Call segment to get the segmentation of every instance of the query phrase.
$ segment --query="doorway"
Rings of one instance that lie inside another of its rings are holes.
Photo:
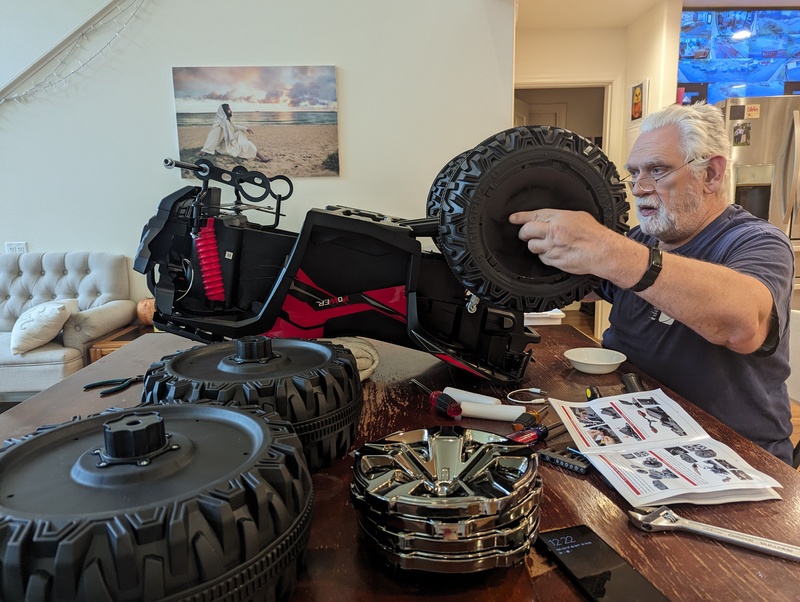
[[[602,142],[605,123],[604,118],[606,113],[605,100],[605,87],[596,86],[594,87],[545,88],[516,88],[514,95],[514,125],[551,125],[567,129],[590,140],[602,148]]]

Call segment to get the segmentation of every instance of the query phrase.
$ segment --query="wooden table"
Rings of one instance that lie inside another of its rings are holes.
[[[627,519],[628,504],[594,472],[585,477],[545,463],[539,468],[544,484],[541,530],[587,524],[672,600],[797,600],[800,595],[800,564],[684,533],[645,533],[634,528]],[[464,598],[502,602],[582,599],[578,591],[552,563],[532,550],[521,566],[463,575],[430,574],[389,569],[360,540],[355,513],[348,499],[352,462],[349,456],[314,474],[315,510],[305,572],[300,575],[291,601],[334,600],[440,600],[463,602]],[[382,358],[377,373],[364,384],[364,405],[356,445],[381,438],[392,432],[452,423],[431,410],[426,395],[408,381],[414,377],[433,390],[451,386],[501,397],[511,388],[493,386],[452,368],[425,353],[375,341]],[[126,407],[138,405],[141,385],[103,399],[96,391],[84,392],[81,386],[92,381],[143,373],[153,362],[170,353],[195,346],[192,342],[167,333],[146,334],[43,392],[0,415],[0,438],[17,437],[34,431],[39,425],[59,423],[113,406]],[[709,506],[676,505],[677,512],[688,518],[800,546],[800,474],[665,388],[715,438],[728,444],[755,468],[772,476],[782,484],[782,500]],[[543,341],[534,346],[534,358],[520,387],[541,387],[559,399],[582,401],[586,385],[596,385],[604,396],[623,393],[620,373],[637,370],[624,363],[616,373],[590,376],[573,370],[561,354],[569,348],[596,344],[571,326],[538,326]],[[509,430],[505,423],[467,419],[461,425],[504,434]],[[640,373],[648,389],[659,384]]]

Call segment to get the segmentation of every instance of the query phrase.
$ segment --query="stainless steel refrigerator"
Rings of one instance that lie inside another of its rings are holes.
[[[800,96],[729,98],[716,104],[724,111],[728,134],[733,144],[731,180],[734,201],[752,213],[769,221],[781,228],[792,238],[796,248],[800,245],[800,203],[798,199],[798,179],[800,175]]]

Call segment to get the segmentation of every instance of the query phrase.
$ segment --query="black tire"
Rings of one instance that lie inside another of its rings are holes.
[[[119,409],[54,427],[44,427],[22,440],[10,441],[0,453],[0,592],[3,600],[50,601],[260,600],[269,601],[288,597],[294,588],[310,533],[313,504],[312,482],[299,441],[289,424],[256,408],[231,408],[206,404],[195,406]],[[169,431],[169,449],[148,458],[146,463],[112,461],[103,466],[106,457],[96,455],[95,449],[109,451],[103,425],[156,415]]]
[[[508,216],[515,211],[549,208],[586,211],[607,227],[621,233],[626,232],[628,205],[623,185],[614,166],[598,146],[571,131],[549,126],[523,126],[504,131],[478,145],[456,167],[442,196],[440,214],[440,248],[457,279],[482,300],[492,305],[524,312],[537,312],[565,306],[584,297],[600,283],[599,279],[591,275],[574,275],[546,265],[528,251],[526,245],[517,238],[518,227],[508,223]]]
[[[453,175],[460,164],[473,149],[470,149],[459,154],[448,162],[437,175],[431,186],[426,203],[426,217],[438,217],[441,207],[442,198]]]
[[[275,412],[293,425],[302,443],[309,469],[315,471],[330,464],[333,460],[345,454],[352,446],[363,402],[362,389],[355,359],[347,348],[332,343],[287,339],[272,339],[272,349],[287,361],[276,364],[272,362],[240,364],[230,360],[236,353],[237,341],[213,344],[167,356],[152,364],[146,375],[142,400],[146,403],[193,403],[207,399],[230,405],[255,405],[269,412]]]
[[[468,155],[470,151],[464,151],[449,161],[437,175],[432,184],[426,202],[426,216],[430,218],[438,218],[440,212],[442,199],[452,178],[453,174],[460,163]],[[435,244],[441,251],[441,244],[438,235],[431,238]]]

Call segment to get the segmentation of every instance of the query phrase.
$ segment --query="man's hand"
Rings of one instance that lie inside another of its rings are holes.
[[[600,273],[604,256],[612,251],[616,238],[624,243],[624,238],[607,228],[588,213],[581,211],[572,211],[548,209],[514,213],[509,218],[509,223],[521,225],[518,237],[527,243],[528,249],[539,257],[542,262],[572,274],[594,274],[601,277],[606,277]]]
[[[760,348],[767,336],[773,300],[766,286],[754,278],[720,265],[665,253],[661,275],[651,287],[637,294],[657,308],[692,329],[712,343],[725,346],[739,353],[751,353]],[[630,288],[640,280],[647,267],[649,252],[645,246],[606,228],[586,212],[543,209],[534,211],[513,213],[509,218],[510,223],[521,225],[518,237],[527,243],[528,249],[539,256],[543,263],[573,274],[592,274],[609,281],[624,289]]]

